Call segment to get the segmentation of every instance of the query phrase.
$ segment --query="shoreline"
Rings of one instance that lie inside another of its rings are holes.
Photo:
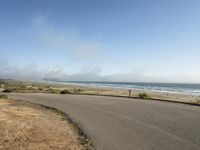
[[[56,82],[40,82],[20,81],[8,81],[6,87],[12,88],[16,89],[12,92],[27,93],[59,93],[63,90],[67,90],[67,93],[64,94],[68,94],[93,95],[112,96],[127,97],[135,98],[138,98],[139,93],[145,93],[151,98],[149,99],[168,101],[174,101],[186,103],[196,104],[200,104],[200,96],[192,95],[180,94],[165,92],[161,92],[145,90],[141,90],[131,89],[131,93],[129,97],[129,90],[130,89],[126,89],[115,87],[117,88],[111,87],[99,87],[87,85],[79,84],[67,83],[60,82],[62,83]]]
[[[131,90],[131,94],[130,98],[137,98],[138,94],[141,93],[147,93],[150,97],[151,95],[151,99],[157,100],[170,101],[175,101],[187,103],[193,103],[193,104],[200,101],[200,96],[195,95],[191,95],[179,93],[160,92],[156,91],[144,90],[130,89]],[[81,94],[91,95],[110,96],[116,96],[129,97],[129,89],[119,88],[109,87],[100,87],[87,85],[77,84],[63,83],[65,84],[59,83],[60,85],[64,85],[68,87],[69,88],[78,88],[86,90],[82,93]],[[57,82],[53,83],[56,84],[57,84]]]
[[[44,83],[48,84],[63,85],[79,87],[94,88],[112,89],[119,90],[129,90],[138,91],[153,92],[167,94],[165,93],[172,94],[182,95],[191,96],[200,96],[200,89],[198,93],[192,92],[184,92],[183,87],[182,90],[169,90],[171,88],[167,88],[169,89],[167,90],[162,90],[162,88],[166,88],[168,87],[161,87],[160,90],[157,86],[158,89],[155,89],[155,87],[154,88],[149,86],[149,89],[144,86],[144,85],[139,88],[133,87],[137,85],[132,85],[130,83],[122,82],[69,82],[45,81],[38,81],[38,83]],[[165,85],[164,84],[168,85],[172,84],[177,85],[199,85],[200,87],[200,84],[198,83],[144,83],[136,82],[135,84],[161,84]],[[121,86],[121,87],[118,85],[124,85],[122,84],[126,85],[126,87]],[[132,83],[134,84],[134,82]]]

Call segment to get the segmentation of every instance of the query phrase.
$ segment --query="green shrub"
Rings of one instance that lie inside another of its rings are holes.
[[[140,99],[151,99],[151,97],[146,93],[139,93],[138,96]]]
[[[38,90],[43,91],[43,88],[39,87]]]
[[[70,91],[65,89],[66,90],[63,90],[59,93],[62,94],[71,94],[71,92]]]
[[[73,93],[76,94],[80,93],[82,91],[79,89],[73,89]]]
[[[13,91],[12,89],[6,88],[6,89],[1,92],[9,93]]]
[[[196,103],[199,104],[200,104],[200,100],[197,100]]]
[[[8,96],[4,94],[0,94],[0,98],[8,99]]]
[[[21,90],[28,88],[24,85],[20,85],[20,87],[19,85],[20,89],[23,89]]]
[[[47,91],[51,93],[59,93],[59,90],[55,89],[49,88]],[[61,92],[60,91],[60,93],[61,93]]]

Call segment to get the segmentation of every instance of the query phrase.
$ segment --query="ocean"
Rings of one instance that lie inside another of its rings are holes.
[[[193,95],[200,96],[200,84],[193,84],[169,83],[145,83],[127,82],[91,82],[73,81],[59,81],[59,83],[63,83],[70,84],[87,86],[94,87],[102,87],[111,88],[128,89],[139,90],[150,91],[161,92],[172,93],[189,95]]]

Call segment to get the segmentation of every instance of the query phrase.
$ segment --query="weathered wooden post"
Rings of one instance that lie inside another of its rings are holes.
[[[131,89],[129,89],[129,98],[131,95]]]

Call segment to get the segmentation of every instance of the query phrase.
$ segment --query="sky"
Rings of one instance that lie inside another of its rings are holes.
[[[94,81],[155,82],[200,83],[200,17],[200,0],[83,0],[0,0],[0,78],[22,80],[36,80],[53,79],[69,81]]]

